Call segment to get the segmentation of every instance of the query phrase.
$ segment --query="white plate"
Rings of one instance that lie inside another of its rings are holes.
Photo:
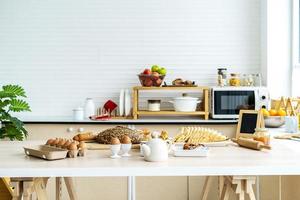
[[[130,92],[127,88],[125,91],[125,116],[129,116],[131,112],[131,97]]]
[[[195,148],[196,149],[190,150],[185,150],[183,149],[183,145],[179,146],[181,145],[176,145],[174,148],[173,146],[174,156],[179,157],[204,157],[208,156],[209,152],[209,148],[207,147],[203,147],[203,146]]]
[[[229,140],[224,140],[226,141],[214,142],[200,143],[207,147],[223,147],[227,146],[232,142]],[[176,146],[179,146],[185,144],[183,143],[175,143]]]
[[[124,115],[124,99],[125,93],[124,89],[121,89],[119,97],[119,115],[122,116]]]

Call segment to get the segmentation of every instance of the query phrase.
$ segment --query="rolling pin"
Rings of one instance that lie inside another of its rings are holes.
[[[256,150],[260,150],[264,148],[265,149],[269,149],[270,151],[271,147],[271,146],[263,144],[262,142],[251,139],[243,138],[237,138],[239,139],[233,138],[232,141],[243,147],[244,147]]]

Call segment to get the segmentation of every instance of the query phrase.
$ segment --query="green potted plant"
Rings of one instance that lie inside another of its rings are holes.
[[[31,111],[29,106],[28,103],[22,98],[26,98],[25,90],[20,86],[16,85],[4,85],[0,91],[0,139],[7,138],[11,140],[22,140],[27,137],[27,132],[22,121],[20,121],[17,117],[13,117],[10,113],[16,112]]]

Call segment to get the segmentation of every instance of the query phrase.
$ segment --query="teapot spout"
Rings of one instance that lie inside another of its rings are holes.
[[[141,145],[143,153],[145,157],[146,157],[150,156],[151,152],[151,150],[149,146],[145,144],[142,144],[142,147]]]

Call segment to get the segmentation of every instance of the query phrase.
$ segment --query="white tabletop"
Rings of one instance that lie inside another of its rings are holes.
[[[300,175],[300,142],[284,140],[273,140],[272,145],[273,149],[269,152],[268,150],[260,151],[251,150],[239,147],[234,144],[226,147],[211,147],[210,155],[208,157],[188,158],[170,156],[168,162],[160,162],[156,163],[146,162],[139,156],[138,152],[132,152],[133,156],[128,158],[114,159],[109,158],[110,152],[101,150],[89,150],[86,157],[80,157],[73,159],[69,158],[64,160],[48,161],[26,156],[23,150],[22,146],[28,146],[43,143],[39,141],[14,142],[4,141],[0,142],[0,177],[31,177],[66,176],[78,177],[99,176],[191,176],[224,175]]]

